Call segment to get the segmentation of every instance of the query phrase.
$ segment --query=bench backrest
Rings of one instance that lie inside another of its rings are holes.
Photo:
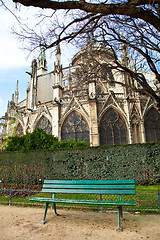
[[[120,195],[127,194],[135,194],[135,180],[88,180],[90,181],[84,180],[44,180],[43,189],[42,187],[42,192],[53,193],[74,193],[93,194],[116,194]]]

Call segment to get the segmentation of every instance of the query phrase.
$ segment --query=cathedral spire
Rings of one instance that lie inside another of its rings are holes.
[[[11,100],[14,104],[14,94],[12,94],[12,100]]]
[[[27,87],[27,91],[31,90],[30,89],[30,85],[28,81]]]
[[[60,44],[58,44],[57,47],[56,55],[59,54],[61,54]]]
[[[9,111],[10,103],[10,101],[8,101],[7,109],[7,113]]]
[[[55,84],[57,84],[61,86],[62,88],[62,72],[61,57],[61,53],[60,44],[57,45],[56,54],[56,63],[54,63],[54,70],[55,80]]]
[[[126,66],[130,68],[130,61],[129,56],[128,47],[126,43],[122,42],[122,48],[121,46],[122,52],[122,63]],[[126,41],[125,40],[125,38],[123,32],[122,34],[122,40]]]
[[[19,93],[18,88],[18,79],[17,82],[15,94],[15,104],[18,104]]]
[[[87,44],[87,48],[89,48],[89,49],[93,47],[95,43],[95,40],[93,32],[89,33],[91,34],[88,33]]]
[[[61,53],[60,44],[57,45],[56,56],[56,65],[59,66],[61,65]]]
[[[132,56],[131,57],[132,68],[135,72],[136,71],[136,67]]]

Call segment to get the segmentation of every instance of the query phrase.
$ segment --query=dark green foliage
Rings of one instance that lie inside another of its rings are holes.
[[[61,141],[59,142],[57,137],[55,137],[52,135],[48,135],[43,129],[39,128],[37,129],[36,129],[31,133],[27,133],[26,135],[20,136],[11,136],[6,139],[6,146],[5,151],[18,151],[31,150],[44,149],[48,149],[52,150],[60,148],[68,148],[81,147],[85,147],[89,145],[84,141],[77,141],[77,142],[71,139],[70,139],[67,141]]]
[[[17,152],[8,152],[0,153],[0,178],[3,182],[23,184],[37,184],[40,179],[65,179],[84,179],[88,180],[111,179],[135,179],[136,183],[143,185],[160,184],[160,143],[153,143],[139,144],[96,147],[80,148],[73,148],[74,144],[62,142],[59,142],[59,147],[70,147],[70,148],[62,150],[61,149],[52,151],[52,150],[31,151]]]
[[[6,146],[5,151],[17,151],[25,150],[44,149],[49,149],[52,145],[52,143],[55,147],[58,143],[58,138],[55,137],[51,135],[48,135],[43,129],[37,128],[39,129],[35,129],[32,133],[27,133],[26,135],[20,136],[12,136],[7,138],[6,141]]]

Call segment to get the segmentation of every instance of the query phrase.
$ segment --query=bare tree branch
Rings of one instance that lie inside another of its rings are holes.
[[[96,13],[101,13],[105,15],[116,14],[128,16],[135,18],[139,18],[149,23],[155,27],[156,29],[160,30],[160,22],[159,15],[156,14],[155,9],[157,10],[156,5],[156,4],[160,4],[160,1],[158,0],[151,1],[147,0],[137,0],[125,1],[121,3],[115,3],[111,4],[105,3],[88,3],[84,1],[62,1],[40,0],[13,0],[13,2],[20,3],[24,5],[25,6],[30,6],[39,7],[43,9],[51,9],[55,10],[62,9],[66,10],[75,9],[83,10],[83,11],[98,14]]]

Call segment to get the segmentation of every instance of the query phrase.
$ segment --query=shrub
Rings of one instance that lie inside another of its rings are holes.
[[[26,135],[20,136],[11,136],[7,138],[6,139],[6,144],[5,151],[16,151],[29,150],[48,149],[52,150],[60,148],[70,148],[83,147],[90,146],[84,141],[77,141],[73,140],[70,138],[66,141],[58,141],[58,138],[53,135],[50,135],[46,133],[43,129],[39,128],[37,128],[31,133],[27,133]]]

